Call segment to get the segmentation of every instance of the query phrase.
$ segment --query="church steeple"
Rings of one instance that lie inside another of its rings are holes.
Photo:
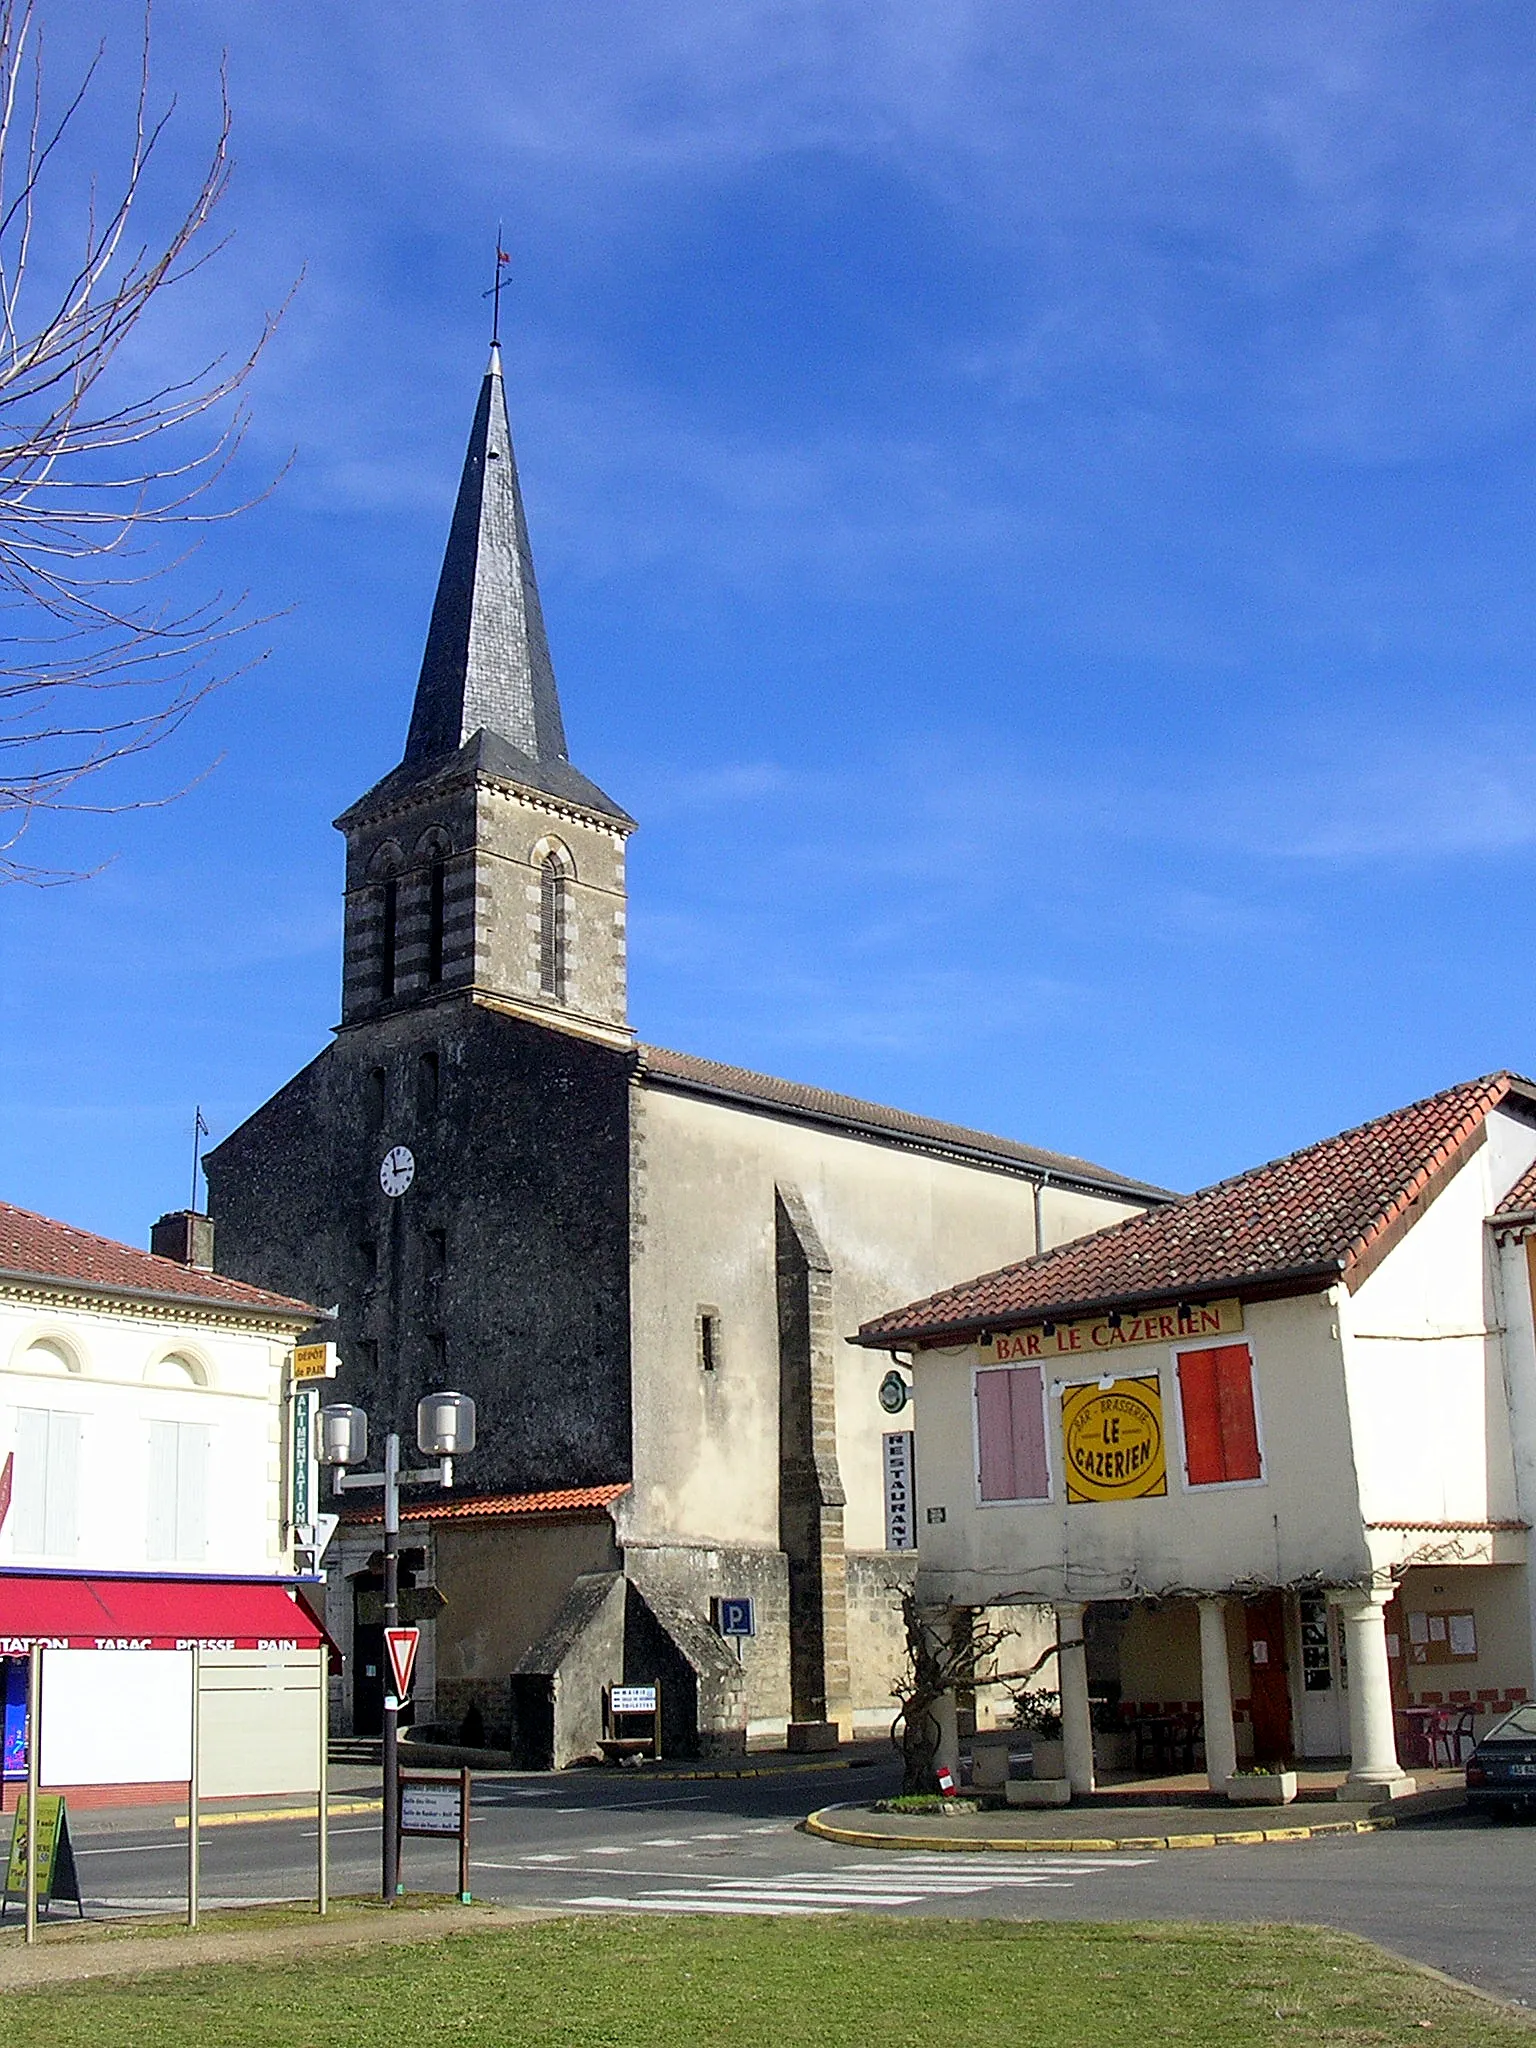
[[[624,842],[635,821],[569,761],[513,452],[498,349],[494,344],[478,400],[428,632],[403,760],[336,821],[349,842],[342,1022],[351,1026],[415,1004],[462,996],[619,1046],[632,1044],[626,1013]]]
[[[427,637],[404,757],[405,764],[422,764],[453,753],[479,730],[492,732],[538,763],[568,760],[560,706],[538,592],[506,406],[499,347],[493,343],[473,423]]]

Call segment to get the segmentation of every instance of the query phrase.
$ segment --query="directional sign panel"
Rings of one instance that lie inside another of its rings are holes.
[[[395,1695],[403,1703],[409,1698],[410,1685],[420,1641],[420,1630],[414,1627],[393,1627],[384,1630],[386,1649],[395,1683]]]

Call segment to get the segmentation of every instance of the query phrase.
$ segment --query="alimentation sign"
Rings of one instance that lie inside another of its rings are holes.
[[[1242,1302],[1234,1298],[1184,1308],[1103,1314],[1074,1321],[1038,1324],[995,1336],[978,1347],[978,1359],[983,1365],[1019,1363],[1096,1355],[1147,1344],[1173,1344],[1184,1340],[1240,1333],[1244,1328]]]
[[[1061,1395],[1064,1457],[1068,1503],[1104,1502],[1162,1496],[1168,1491],[1160,1382],[1156,1375],[1115,1380],[1106,1386],[1095,1383],[1065,1387]]]

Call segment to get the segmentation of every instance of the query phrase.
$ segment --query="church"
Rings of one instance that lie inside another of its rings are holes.
[[[408,1495],[401,1517],[407,1612],[423,1621],[416,1722],[474,1730],[533,1766],[567,1763],[596,1749],[609,1685],[659,1682],[668,1753],[730,1753],[752,1739],[810,1746],[889,1725],[917,1539],[909,1375],[847,1340],[883,1310],[1164,1202],[1164,1192],[1082,1160],[637,1041],[627,1010],[625,847],[636,821],[570,762],[511,441],[499,354],[494,346],[476,407],[401,762],[336,821],[347,845],[341,1021],[330,1044],[206,1159],[220,1271],[336,1310],[341,1370],[331,1392],[411,1441],[416,1399],[446,1385],[474,1395],[481,1434],[452,1494]],[[337,1725],[367,1734],[383,1709],[377,1520],[352,1511],[326,1551],[329,1621],[347,1656]],[[412,1156],[407,1190],[386,1192],[380,1165],[398,1146]]]

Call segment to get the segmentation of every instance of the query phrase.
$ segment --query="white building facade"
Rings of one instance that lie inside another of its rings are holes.
[[[1450,1760],[1449,1735],[1469,1736],[1534,1685],[1529,1531],[1536,1494],[1536,1359],[1529,1246],[1536,1241],[1536,1087],[1504,1073],[1462,1086],[1156,1211],[876,1320],[859,1333],[865,1345],[912,1348],[918,1409],[919,1593],[950,1626],[968,1611],[1031,1608],[1054,1615],[1070,1777],[1080,1791],[1143,1730],[1198,1730],[1213,1786],[1244,1760],[1347,1757],[1355,1790],[1391,1794],[1408,1786],[1407,1764]]]

